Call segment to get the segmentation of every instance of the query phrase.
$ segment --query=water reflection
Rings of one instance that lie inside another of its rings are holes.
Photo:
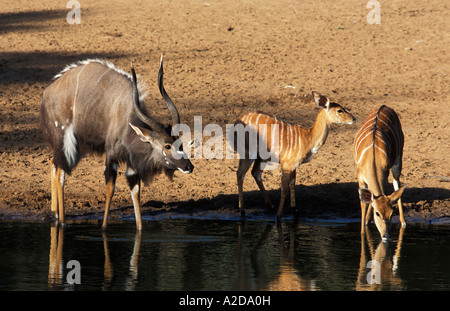
[[[385,242],[379,241],[377,246],[375,249],[376,243],[370,230],[365,230],[365,234],[361,232],[361,255],[356,286],[356,290],[386,291],[385,290],[397,291],[406,289],[402,279],[398,272],[400,262],[402,245],[405,228],[401,226],[398,239],[396,244],[395,251],[392,255],[392,251],[395,245],[394,245],[393,241]],[[367,252],[367,247],[369,250],[369,255]]]
[[[283,224],[288,228],[289,234],[288,242],[285,242],[282,224],[267,224],[251,251],[251,264],[248,265],[243,249],[244,241],[244,223],[238,224],[238,234],[237,261],[239,276],[236,290],[250,290],[289,291],[301,291],[320,290],[315,284],[315,280],[310,280],[301,277],[299,272],[295,267],[295,250],[296,234],[298,222]],[[268,247],[270,234],[274,227],[277,231],[277,238],[280,258],[278,267],[278,271],[274,273],[271,268],[273,268],[274,262],[265,260],[264,251],[264,246]]]
[[[63,279],[63,260],[62,258],[63,254],[64,232],[64,228],[56,225],[50,228],[50,239],[51,243],[50,246],[49,265],[48,280],[49,288],[54,288],[55,285],[60,285],[64,282]]]
[[[63,247],[64,241],[64,234],[65,226],[51,225],[50,232],[50,247],[49,262],[48,283],[49,289],[57,289],[67,284],[67,281],[64,277]],[[138,270],[139,254],[141,246],[142,236],[142,231],[137,230],[134,240],[133,252],[130,258],[129,269],[129,275],[125,282],[125,290],[136,290],[136,286],[138,277]],[[104,258],[103,281],[102,290],[106,290],[111,289],[114,277],[114,270],[109,249],[107,232],[102,232]]]
[[[316,285],[314,280],[310,280],[300,277],[299,272],[294,266],[295,258],[295,250],[296,230],[299,223],[295,222],[288,225],[289,233],[289,242],[285,244],[283,232],[283,226],[278,223],[277,226],[278,237],[280,249],[280,269],[279,274],[276,279],[272,280],[266,289],[268,290],[281,291],[310,291],[321,290]]]
[[[134,240],[134,245],[132,254],[130,259],[129,270],[129,274],[125,282],[125,290],[136,290],[136,288],[138,277],[138,270],[139,254],[141,246],[142,236],[142,231],[137,230]],[[104,271],[104,283],[103,290],[111,289],[112,285],[112,281],[114,278],[114,271],[113,266],[111,262],[110,254],[108,244],[108,238],[105,232],[102,233],[105,258]]]
[[[236,246],[237,279],[234,287],[230,290],[274,290],[279,291],[284,290],[319,290],[314,281],[300,277],[299,271],[295,267],[295,247],[297,223],[281,225],[267,224],[255,243],[249,247],[244,235],[245,223],[237,223],[238,236]],[[64,260],[64,239],[65,227],[55,225],[50,227],[50,244],[48,274],[48,289],[63,289],[69,287],[66,279],[67,273]],[[134,238],[134,244],[133,251],[129,259],[129,267],[128,276],[123,283],[125,290],[138,290],[139,259],[142,241],[142,231],[136,231]],[[107,233],[103,232],[101,237],[102,241],[104,258],[103,267],[103,279],[96,282],[102,284],[101,290],[109,290],[114,288],[115,271],[109,248],[110,239]],[[274,260],[267,260],[266,248],[272,247],[273,239],[269,239],[274,228],[276,229],[279,257],[278,266]],[[285,240],[283,227],[287,228],[289,233],[287,241]],[[178,272],[186,269],[178,267],[169,267]],[[192,262],[180,262],[182,266],[191,266]],[[159,249],[160,255],[165,251]],[[201,278],[201,273],[195,277]],[[250,249],[250,256],[248,256],[248,249]],[[94,241],[99,239],[89,238]],[[146,242],[154,240],[151,238]]]
[[[77,223],[64,228],[41,223],[13,223],[0,225],[0,290],[176,290],[278,290],[282,291],[313,290],[387,290],[448,289],[450,283],[448,262],[450,258],[449,226],[410,226],[406,229],[400,229],[398,237],[388,243],[382,243],[375,230],[368,230],[361,236],[358,223],[350,225],[332,225],[285,221],[281,224],[260,222],[171,220],[149,222],[143,232],[136,232],[133,222],[112,224],[109,231],[103,235],[98,224]],[[71,268],[65,266],[73,260],[78,260],[81,265],[81,285],[71,285],[67,278]]]

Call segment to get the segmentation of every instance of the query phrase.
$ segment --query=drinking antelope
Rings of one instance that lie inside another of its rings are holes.
[[[131,75],[119,69],[109,62],[96,59],[82,61],[67,67],[57,75],[44,92],[40,108],[41,129],[45,138],[54,151],[51,161],[51,209],[60,223],[64,224],[64,189],[65,174],[70,174],[82,157],[90,153],[106,153],[106,163],[104,173],[106,184],[106,204],[102,228],[106,229],[109,210],[115,187],[118,165],[123,162],[127,164],[126,177],[130,188],[135,213],[137,229],[142,229],[140,206],[140,182],[148,183],[158,174],[164,172],[171,180],[176,169],[185,173],[191,173],[194,167],[180,147],[176,149],[174,142],[179,138],[171,135],[171,127],[179,123],[180,118],[177,109],[167,94],[163,85],[163,64],[161,56],[158,78],[159,90],[172,116],[172,126],[162,126],[148,114],[143,101],[144,99],[133,68]]]
[[[361,202],[361,232],[363,233],[370,217],[372,206],[374,211],[374,220],[377,228],[383,240],[390,238],[390,231],[391,219],[393,211],[393,206],[398,200],[398,205],[402,227],[406,226],[401,201],[401,196],[404,190],[404,186],[400,188],[400,176],[402,168],[402,157],[404,142],[404,138],[399,118],[393,109],[383,105],[372,110],[357,133],[354,142],[354,149],[359,188],[359,194]],[[393,184],[395,192],[388,196],[384,194],[388,182],[389,170],[391,170],[393,177]],[[369,208],[366,215],[367,205]]]
[[[329,98],[313,91],[312,95],[315,102],[322,110],[318,113],[314,125],[308,129],[282,121],[276,117],[261,113],[251,112],[243,115],[236,120],[235,125],[241,124],[255,132],[254,143],[248,134],[245,139],[244,154],[240,153],[238,143],[235,140],[234,147],[240,154],[239,164],[237,172],[237,178],[239,201],[239,207],[243,216],[244,214],[243,183],[247,171],[253,163],[252,174],[258,186],[265,201],[269,206],[273,206],[270,198],[265,190],[261,177],[263,168],[266,162],[274,159],[280,163],[282,172],[281,183],[281,197],[276,218],[281,219],[283,206],[289,189],[290,189],[290,206],[295,209],[295,169],[302,163],[309,162],[325,142],[329,133],[331,124],[353,124],[356,119],[339,104],[331,102]],[[271,150],[270,158],[261,156],[261,150]]]

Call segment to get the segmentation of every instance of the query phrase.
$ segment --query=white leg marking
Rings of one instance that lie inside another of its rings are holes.
[[[53,163],[52,168],[52,174],[55,179],[56,176],[56,167]]]
[[[60,180],[62,186],[64,187],[65,181],[65,173],[62,169],[61,171],[61,175]]]
[[[393,182],[393,186],[395,191],[399,190],[399,182],[398,181],[394,179]]]
[[[178,170],[185,174],[189,174],[191,172],[183,170],[181,168],[177,168]]]
[[[136,184],[131,191],[131,195],[133,203],[134,210],[136,215],[137,210],[137,206],[139,203],[139,199],[138,201],[137,195],[139,192],[139,184]]]

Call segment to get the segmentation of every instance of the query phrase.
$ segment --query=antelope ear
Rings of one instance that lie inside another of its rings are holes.
[[[330,102],[330,101],[326,96],[322,95],[319,93],[315,91],[312,91],[312,96],[316,104],[320,106],[319,107],[326,109],[328,109]]]
[[[395,203],[401,198],[403,192],[406,187],[407,186],[402,186],[402,187],[390,195],[389,196],[390,199],[393,205]]]
[[[361,201],[366,204],[370,204],[372,203],[374,198],[373,197],[373,193],[369,190],[365,188],[359,188],[359,196]]]
[[[148,129],[142,128],[135,126],[130,123],[129,124],[133,130],[134,130],[141,140],[141,141],[151,143],[152,141],[150,132]]]

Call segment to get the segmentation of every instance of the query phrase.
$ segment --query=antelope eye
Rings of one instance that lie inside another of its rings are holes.
[[[380,216],[379,212],[376,212],[376,216],[379,217],[380,217]]]
[[[343,111],[344,110],[340,109],[337,111],[339,114],[343,113]]]
[[[170,144],[166,144],[164,147],[166,148],[164,149],[170,150],[171,149],[171,145]]]

